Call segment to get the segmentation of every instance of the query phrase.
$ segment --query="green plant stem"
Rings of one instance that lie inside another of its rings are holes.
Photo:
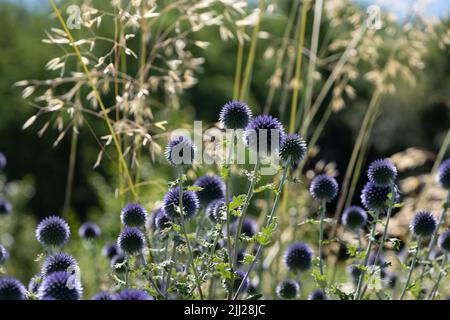
[[[227,166],[227,174],[225,182],[226,188],[225,196],[226,214],[226,222],[227,244],[228,253],[229,267],[232,273],[233,271],[233,253],[232,249],[231,236],[230,227],[231,219],[229,207],[230,185],[230,176],[231,172],[230,167],[230,161],[231,163],[234,147],[235,132],[233,129],[231,139],[231,145],[228,153],[228,157],[225,161],[225,166]],[[228,300],[231,300],[232,296],[232,290],[230,289],[228,292]],[[231,279],[229,289],[232,288]]]
[[[421,241],[420,237],[417,237],[417,247],[415,252],[413,258],[408,275],[407,279],[404,286],[400,297],[399,300],[403,300],[409,285],[413,271],[416,263],[419,250],[420,246],[420,241]]]
[[[320,226],[319,245],[319,265],[320,275],[322,276],[324,275],[323,268],[323,248],[324,228],[324,221],[326,210],[326,201],[322,199],[321,203],[320,214]]]
[[[170,286],[171,276],[172,268],[172,264],[168,267],[167,276],[165,283],[164,290],[163,288],[164,296],[167,300],[168,298],[168,290]],[[173,242],[173,246],[171,256],[171,262],[173,262],[175,258],[176,250],[176,244],[174,239]]]
[[[189,255],[189,259],[188,263],[186,267],[186,271],[187,273],[191,265],[193,270],[193,271],[198,291],[201,300],[205,300],[204,299],[202,291],[196,268],[193,254],[189,238],[186,231],[185,221],[183,209],[183,193],[182,170],[180,167],[178,180],[179,186],[179,201],[180,219],[182,232],[185,238],[188,251]]]
[[[376,231],[376,227],[378,220],[379,216],[379,212],[377,211],[376,211],[374,219],[372,223],[372,226],[371,231],[369,236],[369,240],[366,251],[364,261],[364,267],[361,271],[361,273],[359,277],[356,291],[355,296],[356,300],[359,300],[360,298],[361,291],[364,280],[365,270],[367,267],[368,261],[372,247],[375,236]]]
[[[254,193],[254,189],[256,184],[258,171],[260,166],[259,156],[258,156],[253,172],[253,174],[246,197],[246,200],[242,209],[242,211],[238,221],[238,224],[234,240],[233,257],[233,264],[234,268],[237,268],[238,246],[240,241],[240,237],[242,230],[243,223],[245,219],[246,212],[251,200]]]
[[[240,90],[241,74],[242,70],[244,45],[244,41],[242,38],[242,41],[238,39],[237,59],[236,63],[235,74],[233,92],[233,97],[234,99],[238,99],[240,95]],[[240,32],[245,32],[245,28],[241,28],[237,31]]]
[[[384,247],[384,243],[385,243],[388,230],[389,223],[393,208],[393,203],[392,203],[391,203],[388,208],[384,231],[376,254],[375,259],[373,264],[376,265],[378,261],[379,257],[382,252]],[[395,185],[391,184],[390,189],[391,187],[392,201],[392,202],[396,199],[394,194],[395,190]]]
[[[164,295],[158,287],[156,282],[155,281],[153,277],[153,273],[152,270],[149,270],[148,274],[149,276],[149,282],[150,284],[161,297],[164,297]],[[142,265],[145,267],[147,266],[147,263],[145,258],[143,254],[144,253],[140,253],[140,257]]]
[[[272,209],[266,224],[266,227],[270,226],[275,215],[277,210],[281,194],[286,180],[287,174],[290,164],[290,158],[288,160],[283,171],[283,174],[278,187],[277,192]],[[259,245],[256,253],[254,258],[249,267],[234,296],[233,300],[236,300],[239,296],[244,284],[247,280],[251,272],[255,266],[258,259],[261,254],[263,246]]]
[[[446,266],[448,255],[447,251],[445,251],[444,254],[443,259],[441,264],[438,278],[430,293],[428,300],[434,300],[435,297],[439,287],[439,285],[443,275],[446,271]]]
[[[67,216],[70,206],[72,194],[75,168],[78,142],[78,135],[76,131],[75,126],[72,131],[71,144],[70,149],[69,162],[69,166],[67,176],[66,188],[64,201],[63,212],[63,216]]]

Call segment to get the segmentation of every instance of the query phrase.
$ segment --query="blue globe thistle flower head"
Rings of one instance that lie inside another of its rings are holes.
[[[249,122],[252,117],[251,111],[247,104],[241,101],[234,100],[225,104],[222,108],[219,117],[220,122],[221,122],[225,129],[232,129],[230,130],[239,129],[245,129]]]
[[[126,269],[126,267],[124,264],[125,260],[126,262],[126,257],[124,253],[119,252],[118,254],[111,259],[111,269],[115,272],[119,274],[121,274],[125,273]]]
[[[43,276],[40,274],[35,274],[30,280],[28,286],[28,291],[32,293],[37,293],[40,286],[43,280]]]
[[[395,180],[397,176],[397,169],[391,161],[387,159],[379,159],[372,162],[369,167],[367,172],[369,180],[373,183],[383,186],[388,186],[392,184]]]
[[[71,256],[65,253],[61,252],[50,256],[47,256],[44,261],[41,270],[42,276],[47,276],[54,272],[65,271],[70,273],[78,269],[78,264],[76,260]]]
[[[312,181],[310,187],[310,193],[315,200],[321,201],[331,202],[337,195],[339,189],[337,181],[333,178],[325,174],[320,174],[315,177]]]
[[[259,115],[251,120],[244,133],[244,140],[251,151],[256,152],[260,155],[264,156],[268,156],[272,154],[278,154],[285,137],[285,132],[283,126],[279,120],[269,115]]]
[[[9,214],[12,210],[12,205],[8,200],[0,198],[0,216]]]
[[[141,205],[140,204],[130,203],[132,204],[128,204],[122,209],[121,214],[121,221],[124,225],[132,227],[144,227],[147,219],[147,212],[145,208]]]
[[[38,292],[38,296],[39,300],[80,300],[83,294],[83,290],[81,284],[75,275],[64,271],[60,271],[51,274],[45,278],[39,288]]]
[[[0,244],[0,265],[4,264],[9,258],[9,254],[5,247],[4,246]]]
[[[347,267],[347,271],[350,277],[354,282],[356,284],[358,281],[362,271],[356,264],[352,264]]]
[[[171,227],[173,221],[162,211],[161,212],[156,218],[155,225],[156,223],[156,229],[159,230],[163,230]]]
[[[369,181],[364,187],[361,193],[361,199],[362,203],[367,210],[380,211],[385,210],[388,206],[389,195],[391,192],[390,186],[381,186]],[[397,193],[395,196],[398,197]]]
[[[57,216],[49,216],[41,221],[38,225],[36,229],[36,237],[39,243],[47,247],[57,247],[62,246],[67,243],[70,235],[70,230],[69,226],[65,220]]]
[[[196,148],[191,139],[185,136],[178,136],[169,141],[166,147],[165,152],[165,158],[171,165],[176,166],[190,165],[193,164],[195,158]]]
[[[149,225],[152,230],[156,230],[157,229],[156,222],[157,217],[161,214],[163,214],[163,209],[160,207],[158,207],[151,212],[149,221]]]
[[[136,289],[124,289],[119,293],[115,295],[114,300],[154,300],[152,296],[149,295],[149,294],[142,290]]]
[[[300,135],[296,134],[290,134],[286,135],[281,145],[280,152],[280,159],[286,163],[289,158],[290,164],[296,163],[302,160],[305,156],[307,152],[307,147],[306,142],[302,139]]]
[[[319,289],[318,289],[314,291],[309,295],[308,300],[328,300],[328,298],[323,290]]]
[[[343,224],[348,228],[354,231],[356,231],[362,228],[366,225],[368,217],[366,212],[364,209],[359,206],[349,206],[344,212],[342,218]]]
[[[117,244],[118,243],[107,243],[102,249],[102,255],[110,260],[119,253],[120,253],[120,250]]]
[[[440,185],[444,188],[448,190],[450,190],[450,159],[446,159],[446,160],[442,162],[438,169],[438,171],[437,178]]]
[[[438,240],[438,244],[441,249],[447,251],[445,252],[449,252],[450,250],[450,229],[447,229],[441,234]]]
[[[220,177],[216,176],[208,175],[200,177],[194,182],[194,186],[202,188],[202,190],[196,192],[198,198],[201,204],[206,206],[211,202],[215,200],[225,198],[225,184]]]
[[[278,284],[276,291],[279,298],[284,299],[295,299],[298,295],[300,288],[299,284],[295,281],[293,280],[287,279]]]
[[[417,212],[412,221],[410,225],[410,227],[412,231],[416,236],[425,237],[431,236],[435,230],[437,226],[437,222],[435,218],[431,212],[425,211],[419,211],[421,212]]]
[[[289,270],[296,272],[302,272],[308,270],[312,265],[313,252],[311,248],[307,245],[301,242],[297,242],[290,245],[285,252],[284,256],[284,260]]]
[[[253,218],[246,217],[243,222],[241,232],[241,234],[245,235],[245,236],[250,238],[254,236],[257,232],[258,228],[257,223]],[[232,234],[236,234],[238,227],[238,220],[236,220],[231,226],[231,230]]]
[[[121,251],[127,254],[131,255],[140,254],[143,248],[145,240],[144,235],[141,230],[135,227],[126,227],[119,236],[118,241],[118,245]]]
[[[7,163],[7,159],[5,155],[1,152],[0,153],[0,170],[2,170],[6,167]]]
[[[164,212],[170,219],[174,220],[181,217],[179,212],[178,212],[180,191],[180,187],[176,187],[169,190],[164,197],[163,204],[163,208]],[[195,192],[188,190],[183,191],[182,199],[183,203],[183,214],[186,219],[192,218],[199,210],[199,201],[197,196]]]
[[[210,202],[205,211],[206,214],[210,220],[216,223],[219,223],[225,219],[226,219],[226,204],[225,199],[218,199],[211,202]]]
[[[92,222],[84,222],[80,227],[78,231],[79,237],[86,240],[93,240],[97,238],[101,235],[101,231],[100,227],[96,224]]]
[[[24,285],[18,280],[14,278],[10,277],[0,277],[0,301],[3,300],[25,300],[26,298],[26,289]]]
[[[111,293],[104,291],[98,293],[91,298],[91,300],[114,300],[114,296]]]

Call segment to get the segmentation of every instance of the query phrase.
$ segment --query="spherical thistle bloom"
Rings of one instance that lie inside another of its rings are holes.
[[[367,210],[379,211],[384,209],[388,206],[387,202],[389,199],[389,195],[392,189],[388,186],[381,186],[369,181],[364,187],[361,193],[361,199],[362,203]]]
[[[307,147],[306,142],[302,139],[300,135],[296,134],[290,134],[285,136],[280,149],[280,157],[282,161],[286,162],[289,160],[291,165],[292,164],[302,160],[305,156],[307,152]]]
[[[114,300],[154,300],[152,296],[149,295],[149,294],[142,290],[136,289],[124,289],[119,293],[115,295]]]
[[[86,240],[93,240],[97,238],[101,235],[101,231],[100,227],[96,224],[92,222],[84,222],[80,227],[78,231],[79,237]]]
[[[144,235],[141,230],[135,227],[126,227],[119,236],[118,241],[118,245],[121,251],[127,254],[131,255],[138,254],[142,251],[144,244],[145,240]]]
[[[439,184],[444,188],[448,190],[450,190],[450,159],[446,159],[446,160],[442,162],[438,169],[438,173],[437,176]]]
[[[41,270],[42,276],[47,276],[54,272],[65,271],[70,273],[76,271],[78,267],[77,261],[71,256],[65,253],[61,252],[50,256],[47,256],[44,261]]]
[[[180,213],[178,212],[180,192],[180,187],[176,187],[169,190],[164,197],[163,204],[163,208],[164,212],[170,219],[174,220],[180,217]],[[183,204],[183,214],[186,219],[192,218],[199,210],[199,201],[197,196],[195,192],[188,190],[183,192],[182,200]]]
[[[12,205],[8,200],[0,198],[0,216],[9,214],[12,210]]]
[[[276,291],[279,298],[284,299],[294,299],[297,297],[300,290],[300,286],[299,285],[296,281],[288,279],[289,280],[285,280],[278,284]]]
[[[28,291],[32,293],[37,293],[40,286],[42,282],[44,277],[40,274],[35,274],[30,280],[28,284]]]
[[[120,250],[117,244],[118,243],[107,243],[102,249],[102,255],[109,259],[111,259],[115,256],[120,252]]]
[[[194,186],[202,188],[202,190],[196,192],[197,196],[199,200],[202,205],[208,205],[211,201],[224,198],[225,196],[225,184],[221,178],[215,175],[214,176],[208,175],[200,177],[194,182]]]
[[[359,206],[349,206],[344,212],[342,218],[343,224],[348,228],[355,231],[360,229],[364,227],[367,222],[367,218],[368,218],[367,214],[365,210]]]
[[[247,104],[241,101],[234,100],[225,104],[222,108],[219,117],[220,122],[221,122],[225,129],[242,129],[246,128],[252,116],[251,111]]]
[[[9,258],[9,254],[5,247],[4,246],[0,244],[0,265],[4,264]]]
[[[249,149],[261,155],[267,156],[273,153],[278,153],[285,136],[285,132],[283,126],[279,120],[269,115],[259,115],[251,120],[244,133],[244,140]]]
[[[225,199],[219,199],[212,201],[207,207],[205,211],[206,214],[210,220],[216,223],[218,223],[223,220],[227,218],[225,217],[226,213],[226,206]]]
[[[285,262],[287,266],[291,271],[296,272],[300,272],[308,270],[312,264],[313,252],[311,248],[307,245],[301,242],[297,242],[290,245],[285,252],[284,257]]]
[[[120,274],[125,273],[126,269],[126,267],[124,264],[125,260],[126,262],[126,258],[125,254],[121,253],[119,253],[111,259],[111,269],[115,272]]]
[[[156,222],[157,217],[161,214],[163,214],[163,209],[160,207],[158,207],[151,212],[149,221],[149,225],[152,230],[156,230],[157,229]]]
[[[450,250],[450,229],[447,229],[441,234],[438,240],[438,243],[441,249],[446,251],[449,252]]]
[[[145,225],[147,218],[147,212],[145,208],[141,205],[132,203],[133,204],[128,204],[122,209],[121,214],[121,221],[124,225],[134,227],[140,227],[145,226]]]
[[[388,186],[394,182],[397,176],[397,169],[391,161],[387,159],[379,159],[372,162],[369,167],[367,172],[369,180],[373,183],[384,186]]]
[[[98,293],[91,298],[91,300],[114,300],[114,296],[111,293],[104,291]]]
[[[80,300],[82,296],[83,290],[81,284],[75,275],[64,271],[60,271],[51,274],[45,278],[39,288],[38,292],[38,296],[39,300]]]
[[[26,289],[24,285],[18,280],[14,278],[10,277],[0,277],[0,301],[3,300],[25,300],[26,298]]]
[[[313,179],[310,186],[310,193],[316,200],[320,201],[324,201],[328,202],[332,200],[337,196],[338,192],[338,184],[336,180],[332,177],[328,176],[324,174],[320,174]]]
[[[36,237],[39,243],[40,243],[44,246],[61,246],[65,244],[68,240],[70,235],[70,230],[69,226],[65,220],[57,216],[49,216],[41,221],[38,225],[36,229]]]
[[[328,300],[328,298],[323,290],[319,289],[318,289],[314,291],[309,295],[308,300]]]
[[[431,236],[435,230],[437,226],[437,222],[435,218],[431,212],[425,211],[419,211],[421,212],[417,212],[412,221],[410,225],[410,227],[413,232],[416,236],[425,237]]]
[[[190,138],[183,136],[178,136],[169,141],[166,147],[165,152],[165,158],[172,166],[188,165],[192,164],[194,160],[195,156],[196,149]]]
[[[246,217],[243,222],[242,225],[241,233],[245,236],[250,238],[254,236],[257,232],[258,226],[257,228],[257,223],[255,219]],[[232,234],[236,234],[238,227],[238,220],[237,220],[232,224],[231,229]]]
[[[156,229],[159,230],[163,230],[167,228],[170,228],[172,224],[172,220],[162,211],[161,212],[156,218],[155,225],[156,223]]]
[[[1,152],[0,153],[0,170],[2,170],[6,167],[7,163],[7,159],[5,155]]]

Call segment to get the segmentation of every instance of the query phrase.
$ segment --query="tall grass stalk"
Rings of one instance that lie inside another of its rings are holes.
[[[233,91],[233,98],[235,99],[239,99],[240,95],[240,87],[243,59],[244,44],[244,40],[239,37],[238,36],[238,41],[237,58],[235,70],[234,86]],[[240,27],[239,32],[245,32],[245,28],[241,28]]]

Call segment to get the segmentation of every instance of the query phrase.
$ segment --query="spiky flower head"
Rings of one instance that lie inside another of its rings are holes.
[[[216,223],[218,223],[223,220],[227,218],[225,217],[226,211],[226,204],[225,199],[219,199],[212,201],[207,207],[205,213],[206,211],[206,214],[210,220]]]
[[[315,177],[312,181],[310,187],[310,193],[316,200],[320,201],[324,201],[328,202],[332,200],[337,196],[339,187],[337,182],[334,178],[329,176],[325,174],[320,174]]]
[[[108,258],[108,259],[112,259],[115,256],[120,252],[120,250],[117,244],[118,243],[109,243],[105,245],[102,250],[102,255]]]
[[[12,205],[8,200],[0,198],[0,215],[5,215],[9,214],[12,210]]]
[[[104,291],[98,293],[91,298],[91,300],[114,300],[114,296],[111,293]]]
[[[138,254],[142,251],[144,244],[145,239],[142,231],[135,227],[126,227],[119,236],[118,241],[118,245],[121,251],[130,255]]]
[[[234,100],[227,103],[223,106],[219,116],[219,119],[225,129],[242,129],[246,128],[252,116],[251,111],[247,104],[241,101]]]
[[[413,232],[416,236],[425,237],[431,236],[435,230],[437,226],[437,222],[435,218],[431,212],[425,211],[421,211],[416,213],[410,225],[410,227]]]
[[[257,222],[252,218],[246,217],[243,222],[242,225],[241,234],[245,235],[245,236],[250,238],[254,236],[257,232],[258,227],[257,226]],[[236,234],[238,227],[238,220],[237,220],[232,224],[231,229],[232,234]]]
[[[352,264],[348,266],[347,270],[349,275],[354,282],[357,283],[359,280],[360,274],[361,276],[362,269],[357,266],[359,265],[353,264]]]
[[[165,158],[170,164],[174,166],[191,165],[194,161],[196,149],[191,139],[185,136],[178,136],[169,141],[166,147],[165,152]]]
[[[282,161],[287,162],[289,158],[290,164],[298,163],[297,162],[302,160],[305,156],[307,152],[307,147],[306,143],[300,135],[296,134],[289,134],[285,136],[280,149],[280,157]]]
[[[163,209],[160,207],[158,207],[151,212],[149,221],[149,225],[152,230],[156,230],[157,229],[156,222],[157,217],[161,214],[163,214]]]
[[[194,186],[202,188],[202,190],[196,192],[198,198],[201,204],[206,206],[213,200],[221,199],[225,197],[225,184],[219,176],[213,175],[207,175],[200,177],[194,182]]]
[[[450,250],[450,229],[447,229],[441,234],[438,240],[438,243],[441,249],[446,251],[449,252]]]
[[[308,300],[328,300],[328,298],[323,290],[319,289],[318,289],[314,291],[309,295]]]
[[[342,220],[345,226],[350,229],[355,231],[360,229],[364,227],[367,222],[367,218],[368,218],[367,214],[365,210],[359,206],[349,206],[344,212],[342,218]]]
[[[295,281],[293,280],[287,279],[278,284],[276,291],[279,298],[284,299],[295,299],[298,295],[300,288],[299,284]]]
[[[65,253],[61,252],[50,256],[47,256],[44,261],[41,270],[42,276],[47,276],[54,272],[65,271],[70,273],[74,271],[78,268],[78,264],[76,260],[71,256]]]
[[[8,259],[9,258],[9,254],[5,247],[4,246],[0,244],[0,265],[4,264]]]
[[[141,205],[140,204],[130,203],[132,204],[128,204],[122,209],[121,214],[121,221],[124,225],[132,227],[140,227],[145,226],[145,225],[147,218],[147,212],[145,208]]]
[[[397,170],[393,163],[388,159],[379,159],[372,162],[369,167],[367,172],[369,180],[373,183],[383,186],[388,186],[392,184],[395,180],[397,176]]]
[[[124,264],[125,260],[126,262],[126,255],[120,252],[118,254],[114,256],[111,260],[111,269],[115,272],[120,274],[125,273],[126,269],[126,267]]]
[[[0,170],[2,170],[6,167],[7,163],[7,159],[5,155],[1,152],[0,153]]]
[[[142,290],[136,289],[124,289],[119,293],[115,295],[114,300],[153,300],[153,297],[149,295],[149,294]]]
[[[313,252],[309,246],[301,242],[297,242],[290,245],[285,252],[284,257],[285,262],[287,266],[291,271],[296,272],[300,272],[308,270],[311,267],[312,263]]]
[[[369,180],[364,187],[361,193],[361,199],[362,203],[367,210],[380,211],[388,207],[389,194],[392,192],[390,186],[384,186],[378,185],[370,181]]]
[[[172,225],[172,221],[162,210],[161,212],[156,218],[155,224],[157,230],[163,230],[170,227]]]
[[[14,278],[10,277],[0,277],[0,301],[3,300],[25,300],[26,296],[26,289],[24,285],[18,280]]]
[[[100,227],[96,224],[92,222],[84,222],[80,227],[78,231],[79,237],[86,240],[93,240],[97,238],[101,235],[101,231]]]
[[[279,120],[269,115],[259,115],[251,120],[244,133],[244,139],[249,149],[261,155],[267,156],[273,153],[278,153],[285,136],[285,132],[283,126]]]
[[[36,229],[36,237],[39,243],[40,243],[44,246],[50,247],[54,246],[58,247],[64,245],[68,241],[70,234],[70,230],[69,226],[65,220],[57,216],[49,216],[42,220],[38,225]]]
[[[446,160],[442,162],[438,169],[438,173],[437,175],[438,181],[442,187],[448,190],[450,190],[450,159],[446,159]]]
[[[164,197],[163,204],[163,208],[164,212],[170,219],[174,220],[180,217],[180,213],[178,212],[180,192],[180,187],[176,187],[169,190]],[[183,208],[183,213],[186,219],[192,218],[198,211],[199,207],[199,201],[197,196],[195,192],[188,190],[184,191],[182,196]]]
[[[36,294],[43,280],[43,276],[40,274],[35,274],[30,280],[28,286],[28,291],[29,291]]]
[[[38,296],[39,300],[80,300],[82,296],[83,290],[81,284],[75,275],[64,271],[60,271],[51,274],[45,278],[39,288],[38,292]]]

